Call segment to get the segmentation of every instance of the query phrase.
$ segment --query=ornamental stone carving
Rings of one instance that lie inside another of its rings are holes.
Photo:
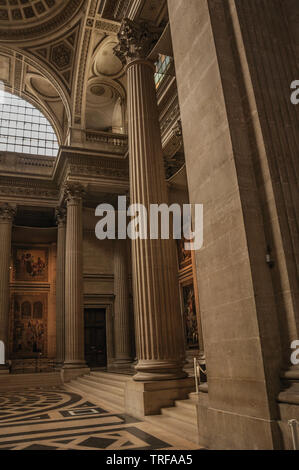
[[[58,226],[65,225],[66,223],[66,209],[63,207],[58,207],[57,209],[56,207],[55,213],[56,221]]]
[[[83,199],[86,194],[86,192],[84,188],[80,183],[74,182],[66,182],[64,186],[64,194],[66,202],[72,204],[78,204]]]
[[[115,55],[121,60],[123,64],[128,63],[136,59],[145,59],[148,55],[159,38],[162,29],[151,27],[145,22],[137,22],[126,18],[122,21],[118,36],[119,44],[114,49]]]
[[[0,221],[12,221],[14,218],[16,214],[16,212],[15,208],[6,203],[0,205]]]

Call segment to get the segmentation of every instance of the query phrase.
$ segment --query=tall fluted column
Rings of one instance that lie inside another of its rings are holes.
[[[0,341],[3,341],[5,348],[5,357],[7,360],[8,350],[8,331],[9,309],[9,270],[11,249],[12,222],[15,215],[15,210],[7,204],[0,205]]]
[[[149,381],[181,378],[186,376],[183,370],[184,344],[180,310],[175,249],[173,240],[138,240],[132,241],[134,305],[138,362],[136,366],[137,373],[133,379],[137,381]],[[163,163],[162,149],[154,75],[155,65],[146,58],[158,36],[143,23],[137,23],[124,19],[119,34],[119,44],[115,50],[116,55],[127,62],[128,100],[128,120],[130,170],[131,204],[142,203],[149,212],[151,204],[168,203],[167,191]]]
[[[67,208],[66,239],[65,287],[65,355],[64,368],[78,368],[86,366],[84,358],[84,324],[83,301],[83,237],[82,214],[82,200],[84,193],[82,185],[75,184],[68,184],[65,189]]]
[[[66,246],[66,211],[63,207],[56,210],[56,217],[58,229],[57,240],[57,253],[56,276],[56,367],[58,368],[62,367],[65,356],[65,264],[66,258],[65,254]]]
[[[114,290],[115,294],[114,313],[115,352],[115,359],[114,364],[119,367],[127,365],[132,362],[131,351],[130,319],[129,304],[128,277],[127,267],[126,244],[125,240],[117,240],[114,253]]]

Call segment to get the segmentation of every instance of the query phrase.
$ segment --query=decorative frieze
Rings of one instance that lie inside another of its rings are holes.
[[[104,31],[109,33],[113,33],[117,34],[119,31],[119,25],[115,23],[113,23],[106,21],[100,20],[96,20],[95,27],[96,29]]]
[[[3,183],[0,187],[0,196],[14,197],[22,199],[24,198],[32,198],[52,200],[58,199],[58,190],[51,190],[37,187],[26,187],[14,185],[3,185]]]
[[[129,172],[128,169],[106,168],[101,168],[93,166],[85,166],[71,165],[69,168],[69,174],[75,175],[94,176],[114,178],[127,180],[129,176]]]

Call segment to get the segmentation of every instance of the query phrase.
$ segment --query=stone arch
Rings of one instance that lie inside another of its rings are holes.
[[[1,50],[0,57],[0,66],[4,71],[5,67],[9,68],[7,77],[0,77],[5,90],[18,96],[29,102],[38,109],[48,120],[51,124],[56,134],[59,144],[63,146],[71,120],[71,107],[70,98],[64,84],[52,71],[49,67],[32,57],[30,53],[16,51],[13,46],[7,46]],[[46,96],[43,90],[47,87],[51,92],[50,96]],[[35,85],[39,82],[40,83],[44,82],[44,86],[39,88]]]

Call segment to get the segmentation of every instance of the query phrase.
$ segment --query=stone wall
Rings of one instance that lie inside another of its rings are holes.
[[[279,212],[279,189],[288,192],[293,173],[272,172],[282,167],[278,155],[288,155],[288,165],[292,165],[292,152],[287,153],[287,149],[295,150],[293,113],[286,101],[286,90],[280,97],[278,85],[279,61],[274,66],[274,55],[278,52],[271,42],[274,27],[281,50],[290,53],[290,47],[285,30],[284,16],[280,14],[281,2],[276,2],[277,9],[271,9],[271,19],[264,2],[243,2],[212,0],[190,0],[187,7],[185,0],[168,0],[185,148],[188,183],[191,203],[204,203],[204,247],[196,254],[198,270],[198,283],[209,387],[209,406],[204,419],[209,420],[205,443],[214,448],[279,448],[281,444],[276,421],[279,417],[276,399],[280,388],[279,377],[282,364],[281,344],[286,352],[289,339],[297,335],[294,274],[294,250],[287,263],[284,249],[279,248],[279,240],[292,244],[296,233],[293,216],[288,219],[293,235],[289,233],[289,226],[280,221],[294,212],[294,199],[289,197],[287,214],[267,216],[272,210]],[[266,83],[262,90],[258,86],[265,70],[270,65],[275,84]],[[276,272],[270,269],[265,260],[269,245],[276,259]],[[274,279],[285,279],[288,291],[289,301],[278,289]],[[288,123],[287,143],[283,136],[282,108]],[[271,97],[274,101],[272,114],[266,114],[265,104],[270,105]],[[293,66],[290,58],[287,76]],[[269,224],[274,238],[269,238]],[[273,111],[278,121],[274,124]],[[281,84],[287,85],[287,80],[281,80]],[[294,185],[291,191],[296,194]]]

